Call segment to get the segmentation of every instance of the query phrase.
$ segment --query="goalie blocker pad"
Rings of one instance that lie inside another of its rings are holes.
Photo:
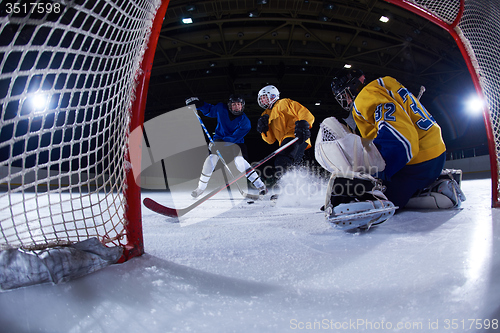
[[[331,177],[327,189],[325,204],[325,217],[327,221],[332,227],[343,230],[349,230],[359,228],[363,228],[368,229],[372,226],[384,222],[392,216],[397,208],[392,202],[388,200],[383,193],[384,188],[375,178],[369,175],[356,172],[346,172],[341,175],[333,173]]]
[[[373,174],[385,170],[385,161],[372,141],[363,139],[358,135],[351,133],[347,127],[339,122],[335,117],[326,118],[320,125],[320,129],[315,144],[315,158],[321,166],[332,173],[357,172],[361,172],[369,174]]]

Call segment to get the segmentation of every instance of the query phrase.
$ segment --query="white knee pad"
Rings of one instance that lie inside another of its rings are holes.
[[[249,168],[250,168],[250,164],[241,156],[239,155],[234,158],[234,162],[238,171],[243,172]]]
[[[261,180],[257,172],[255,170],[249,173],[246,176],[250,182],[258,189],[265,188],[264,184]],[[234,160],[234,162],[238,171],[243,172],[248,169],[252,166],[241,156],[236,156]]]
[[[210,154],[206,159],[203,166],[202,173],[207,176],[211,176],[219,159],[219,157],[215,154]]]
[[[360,172],[371,174],[385,170],[385,162],[378,150],[372,141],[365,141],[359,136],[350,132],[345,125],[341,124],[333,116],[324,120],[320,125],[320,130],[317,137],[315,145],[315,158],[321,166],[332,173]]]

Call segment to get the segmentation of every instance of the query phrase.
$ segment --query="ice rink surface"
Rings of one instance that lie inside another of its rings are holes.
[[[229,200],[229,192],[222,193],[191,211],[182,220],[161,216],[143,207],[145,255],[66,283],[38,285],[0,293],[0,332],[121,332],[413,332],[500,332],[500,209],[491,209],[491,179],[465,180],[461,186],[468,199],[460,209],[433,211],[403,211],[381,225],[363,232],[346,232],[330,228],[319,209],[324,200],[324,185],[314,185],[314,180],[296,180],[294,191],[283,194],[275,205],[268,201],[260,201],[250,204],[241,199]],[[147,196],[163,203],[171,202],[171,195],[159,192],[144,192],[143,197]],[[186,193],[185,205],[193,203]],[[239,194],[233,190],[232,194],[236,199]]]

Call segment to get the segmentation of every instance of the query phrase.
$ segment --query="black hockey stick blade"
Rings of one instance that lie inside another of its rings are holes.
[[[151,210],[160,214],[170,217],[177,217],[182,216],[217,194],[218,193],[234,183],[254,170],[258,167],[266,162],[275,156],[280,152],[284,150],[290,146],[298,140],[298,138],[294,138],[294,139],[279,148],[267,156],[252,167],[243,172],[239,174],[227,183],[215,189],[203,197],[192,204],[185,208],[177,209],[164,206],[149,198],[145,198],[143,201],[144,205]]]

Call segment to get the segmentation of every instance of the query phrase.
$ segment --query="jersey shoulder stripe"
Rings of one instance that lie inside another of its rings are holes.
[[[357,108],[355,103],[353,103],[353,109],[355,113],[358,117],[363,119],[366,120],[362,113],[357,109],[359,108]]]

